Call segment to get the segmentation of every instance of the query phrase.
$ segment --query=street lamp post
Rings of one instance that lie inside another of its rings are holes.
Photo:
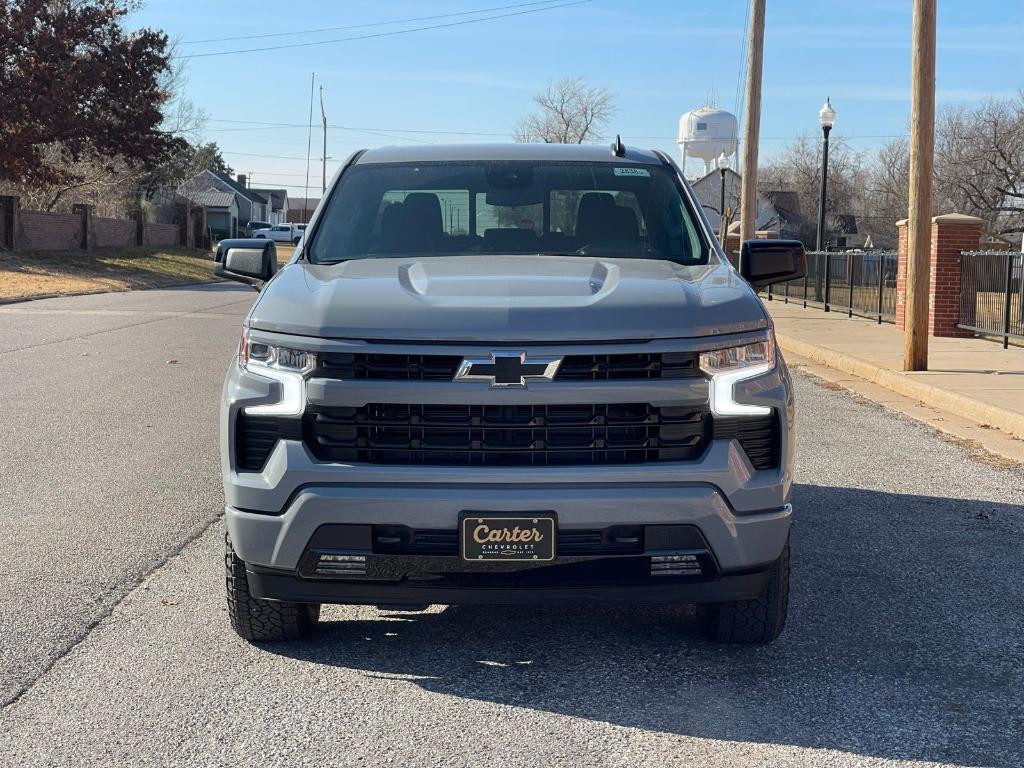
[[[827,195],[827,186],[829,135],[835,121],[836,114],[828,98],[819,112],[819,121],[823,131],[823,154],[822,165],[816,250],[820,252],[825,250],[825,218]],[[825,258],[824,283],[824,308],[826,312],[830,311],[830,289],[831,267],[830,259],[826,253]]]
[[[721,179],[720,196],[720,241],[724,249],[726,245],[727,228],[726,217],[726,173],[730,166],[729,158],[723,151],[717,159],[717,166],[719,170]]]

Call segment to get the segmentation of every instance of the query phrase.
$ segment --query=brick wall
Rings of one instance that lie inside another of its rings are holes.
[[[93,217],[92,222],[95,246],[100,247],[129,246],[136,245],[136,222],[133,220]]]
[[[63,214],[22,210],[20,214],[21,220],[21,235],[17,247],[29,250],[57,250],[76,249],[81,246],[82,230],[82,216],[75,214]]]
[[[177,245],[179,241],[179,226],[175,224],[169,224],[149,223],[146,227],[146,244],[153,246],[170,246]]]
[[[13,248],[17,250],[69,250],[132,246],[142,241],[145,245],[161,247],[175,246],[185,242],[194,247],[203,245],[205,228],[204,209],[184,203],[174,210],[179,224],[147,223],[142,219],[116,219],[95,216],[91,205],[75,204],[70,214],[22,210],[18,196],[0,196],[0,248]]]

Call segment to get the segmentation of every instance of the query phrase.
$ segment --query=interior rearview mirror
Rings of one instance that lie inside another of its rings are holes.
[[[747,240],[742,245],[739,262],[739,271],[742,277],[754,287],[760,287],[775,283],[801,278],[806,274],[806,259],[803,244],[797,240],[780,240]]]
[[[230,239],[219,241],[213,272],[217,276],[251,285],[258,290],[277,272],[278,267],[275,242],[269,239],[254,238],[250,239]]]

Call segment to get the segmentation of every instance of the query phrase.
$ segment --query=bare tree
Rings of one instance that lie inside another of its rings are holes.
[[[868,162],[866,187],[859,206],[855,211],[860,229],[871,237],[875,246],[885,248],[896,248],[898,240],[896,222],[908,216],[909,179],[909,142],[904,136],[890,140],[882,145]]]
[[[766,194],[775,191],[796,192],[801,222],[799,238],[809,245],[814,243],[816,236],[822,154],[821,142],[804,137],[800,137],[783,149],[781,153],[758,169],[758,186]],[[840,139],[833,139],[830,146],[828,193],[826,213],[828,227],[836,216],[858,212],[866,180],[865,157]]]
[[[985,220],[990,231],[1000,233],[1019,231],[1024,227],[1024,91],[1012,99],[992,99],[975,108],[960,107],[947,109],[940,114],[936,134],[935,193],[940,207],[978,216]]]
[[[184,67],[175,56],[176,44],[169,43],[166,50],[167,64],[156,76],[161,96],[159,129],[166,141],[160,156],[141,158],[114,152],[81,151],[75,156],[63,141],[42,142],[35,148],[40,170],[31,180],[14,181],[0,177],[0,193],[18,194],[26,208],[70,212],[74,203],[90,203],[98,216],[122,217],[142,207],[153,208],[153,199],[164,187],[172,189],[181,182],[207,168],[231,172],[216,143],[202,141],[206,115],[187,96],[187,79]],[[47,169],[60,169],[52,173]]]
[[[934,197],[933,206],[936,211],[968,213],[984,219],[988,231],[1001,234],[1024,230],[1024,91],[1011,99],[992,99],[978,105],[950,107],[940,112],[936,127]],[[833,138],[829,174],[829,212],[855,214],[860,232],[870,235],[875,246],[891,248],[897,245],[896,221],[907,217],[909,188],[908,178],[909,154],[907,138],[896,138],[882,145],[871,157],[851,155]],[[808,231],[800,236],[807,242],[812,242],[820,171],[820,149],[801,138],[787,147],[775,160],[764,167],[759,186],[764,190],[783,189],[797,192]]]
[[[520,121],[513,134],[515,140],[519,142],[570,143],[578,144],[601,140],[603,131],[616,112],[613,95],[606,89],[589,85],[579,76],[549,84],[545,90],[533,98],[539,109]]]

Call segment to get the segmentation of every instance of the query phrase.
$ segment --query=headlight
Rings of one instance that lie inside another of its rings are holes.
[[[314,369],[316,365],[316,353],[277,345],[273,345],[250,339],[247,329],[243,329],[240,347],[240,361],[243,367],[260,372],[268,368],[305,374]]]
[[[279,397],[276,402],[246,406],[244,410],[246,414],[257,415],[297,416],[303,413],[305,406],[305,376],[316,367],[316,353],[252,340],[247,330],[243,329],[239,352],[239,362],[243,368],[253,373],[280,382]]]
[[[709,376],[709,399],[712,412],[718,416],[767,415],[771,413],[771,407],[738,403],[734,396],[734,387],[736,383],[768,373],[775,367],[775,343],[773,334],[769,334],[766,339],[743,345],[702,352],[699,359],[700,369]]]

